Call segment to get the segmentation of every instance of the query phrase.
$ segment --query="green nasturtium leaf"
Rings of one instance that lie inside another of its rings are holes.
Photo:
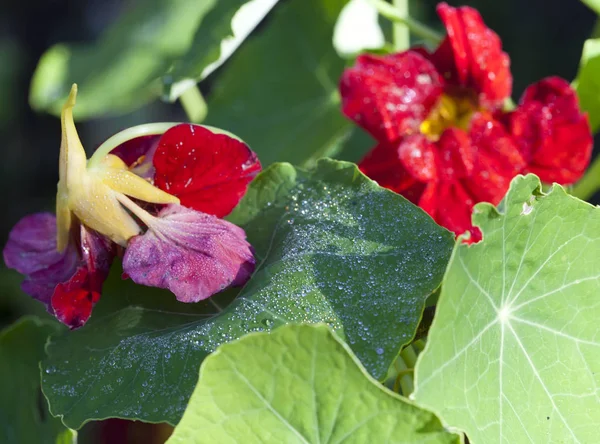
[[[44,356],[44,346],[49,335],[57,331],[59,327],[56,322],[43,322],[34,317],[25,317],[0,332],[0,378],[3,382],[0,386],[0,442],[6,444],[70,442],[73,434],[58,419],[51,416],[48,410],[47,402],[41,391],[40,383],[39,362]]]
[[[258,154],[264,166],[277,161],[287,161],[300,166],[312,165],[318,158],[335,154],[352,129],[352,125],[341,113],[337,87],[345,62],[337,55],[332,42],[334,28],[338,15],[348,0],[289,0],[278,5],[268,19],[266,27],[260,34],[250,38],[229,62],[220,78],[216,79],[213,92],[208,99],[208,124],[227,128],[245,140]]]
[[[229,23],[236,8],[247,2],[240,0],[146,0],[142,2],[129,2],[115,23],[106,30],[96,42],[89,44],[68,45],[60,44],[49,49],[41,58],[33,78],[30,94],[30,102],[33,108],[58,115],[73,82],[79,84],[76,118],[83,119],[105,114],[117,114],[129,112],[160,96],[163,92],[162,78],[176,60],[194,58],[194,67],[200,71],[219,57],[221,41],[231,33]],[[203,35],[202,46],[193,43],[195,33]],[[217,17],[220,12],[226,17]]]
[[[600,39],[588,39],[584,45],[578,74],[573,84],[576,90],[582,110],[588,113],[592,129],[595,133],[600,127]]]
[[[483,231],[484,241],[471,247],[460,243],[456,246],[442,286],[442,291],[426,348],[417,362],[414,398],[422,405],[433,410],[448,425],[465,431],[471,443],[577,443],[597,443],[600,418],[600,282],[600,209],[570,196],[558,185],[554,185],[547,195],[542,195],[539,178],[530,175],[514,179],[505,200],[505,212],[500,213],[490,204],[480,204],[475,207],[474,221]]]
[[[270,333],[255,333],[220,347],[204,361],[200,371],[200,379],[182,419],[168,443],[173,444],[186,443],[321,443],[360,442],[387,443],[459,443],[459,436],[448,432],[433,414],[414,405],[405,399],[386,389],[369,375],[348,347],[325,326],[286,325]]]
[[[176,99],[188,88],[209,75],[228,58],[271,10],[278,0],[219,0],[214,7],[206,16],[201,27],[196,31],[191,45],[187,52],[175,62],[172,69],[164,78],[168,90],[166,95],[171,102]]]
[[[220,345],[254,331],[268,330],[287,323],[328,323],[344,338],[369,372],[378,379],[384,378],[401,347],[414,336],[427,296],[440,284],[453,244],[453,236],[422,211],[400,196],[380,187],[360,173],[354,164],[323,159],[312,172],[297,169],[288,164],[276,164],[258,176],[230,219],[243,227],[256,251],[258,266],[253,276],[230,305],[214,316],[189,312],[190,304],[171,304],[167,307],[136,305],[99,317],[93,316],[90,322],[80,330],[54,337],[47,348],[49,358],[44,362],[42,376],[44,391],[49,398],[52,412],[63,417],[65,424],[78,429],[86,420],[110,417],[136,418],[147,421],[178,423],[197,379],[197,371],[203,359]],[[113,299],[126,298],[127,294],[104,294],[97,308]]]

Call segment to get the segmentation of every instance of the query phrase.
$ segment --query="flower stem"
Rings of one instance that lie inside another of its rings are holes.
[[[593,196],[600,188],[600,155],[595,158],[592,164],[588,169],[584,177],[573,186],[571,194],[576,197],[583,200],[587,200]]]
[[[195,85],[189,88],[179,97],[181,104],[185,111],[190,122],[195,123],[201,123],[206,117],[208,111],[206,103],[196,83]]]
[[[431,29],[427,26],[411,18],[407,15],[403,15],[396,7],[383,0],[370,0],[371,4],[376,8],[379,14],[395,23],[403,24],[413,34],[436,45],[440,43],[442,39],[442,35]]]
[[[396,380],[394,386],[394,391],[398,392],[398,389],[400,389],[403,396],[408,397],[412,393],[414,389],[413,376],[412,374],[414,369],[408,366],[402,358],[402,356],[397,360],[395,364],[397,371],[397,375]]]
[[[219,313],[223,311],[223,309],[220,305],[216,303],[212,297],[208,299],[208,302],[212,304],[217,310]]]
[[[124,130],[114,135],[108,139],[96,150],[88,161],[88,167],[92,167],[98,164],[116,147],[129,140],[139,137],[151,135],[160,135],[172,127],[179,123],[173,122],[161,122],[159,123],[152,123],[135,126]]]
[[[409,49],[410,45],[410,31],[406,23],[396,22],[393,25],[393,37],[395,50],[399,52]],[[409,7],[408,0],[393,0],[393,5],[399,15],[405,18],[409,17]]]

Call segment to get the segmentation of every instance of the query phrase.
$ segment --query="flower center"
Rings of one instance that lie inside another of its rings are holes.
[[[424,121],[420,124],[420,132],[432,141],[437,141],[445,130],[452,127],[459,128],[463,130],[467,130],[471,118],[476,109],[476,105],[470,97],[466,96],[455,96],[443,94],[438,102]]]
[[[62,251],[66,248],[74,215],[81,223],[103,235],[119,245],[126,246],[129,239],[141,233],[141,228],[131,214],[135,214],[139,219],[142,209],[136,213],[132,208],[135,204],[128,196],[139,201],[158,204],[179,203],[179,199],[157,188],[143,178],[133,173],[119,157],[101,151],[102,157],[92,159],[88,162],[73,121],[72,109],[75,104],[77,89],[74,85],[61,114],[62,134],[59,179],[57,194],[57,250]]]

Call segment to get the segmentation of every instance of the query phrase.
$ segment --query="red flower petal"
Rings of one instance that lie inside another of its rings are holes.
[[[438,149],[440,162],[439,171],[439,176],[440,180],[453,180],[470,176],[474,168],[474,151],[467,133],[461,129],[452,127],[444,131],[436,145]]]
[[[106,239],[81,227],[80,243],[70,242],[64,252],[60,253],[56,250],[56,217],[49,213],[38,213],[24,218],[14,227],[9,236],[9,240],[4,250],[4,256],[6,265],[17,270],[26,276],[22,286],[23,291],[45,304],[48,310],[54,313],[59,320],[72,328],[78,328],[89,318],[93,304],[98,300],[103,283],[106,278],[115,253],[115,247]]]
[[[249,183],[261,170],[261,165],[256,155],[246,144],[225,134],[217,134],[204,127],[190,124],[182,124],[169,129],[161,138],[153,160],[156,171],[154,179],[155,185],[163,190],[180,198],[182,205],[210,214],[222,217],[230,213],[244,195]]]
[[[100,293],[89,290],[89,281],[90,277],[87,268],[79,267],[76,272],[68,281],[58,284],[55,289],[52,299],[52,307],[56,316],[59,321],[73,329],[79,328],[85,324],[91,315],[92,309],[94,305],[100,298]]]
[[[123,269],[133,281],[139,284],[170,289],[181,302],[195,302],[206,299],[231,285],[241,285],[247,281],[254,269],[255,263],[251,247],[245,239],[245,232],[240,228],[224,220],[177,205],[169,205],[160,211],[156,220],[145,234],[135,237],[130,240],[123,259]]]
[[[359,163],[359,168],[365,175],[374,180],[381,186],[403,195],[407,199],[416,204],[420,198],[424,188],[424,184],[416,180],[405,167],[401,159],[397,145],[383,143],[378,145],[366,155],[364,159]]]
[[[525,168],[525,162],[513,139],[500,122],[496,121],[488,114],[476,113],[472,118],[469,134],[476,164],[466,185],[472,195],[476,197],[476,201],[486,201],[496,205],[502,200],[510,185],[511,180]]]
[[[107,277],[116,252],[116,246],[103,237],[81,226],[80,238],[82,259],[81,264],[74,274],[67,281],[57,284],[51,299],[51,305],[58,320],[72,329],[76,329],[84,325],[91,315],[93,307],[100,297],[103,284]]]
[[[455,233],[457,236],[466,232],[470,232],[471,236],[468,242],[475,242],[481,239],[480,231],[471,224],[471,215],[474,204],[472,197],[459,180],[450,180],[429,183],[419,202],[419,206],[425,210],[440,225]]]
[[[349,118],[368,131],[379,141],[393,141],[402,136],[418,131],[420,123],[425,119],[443,91],[442,80],[431,62],[416,52],[408,51],[401,53],[384,56],[362,55],[358,57],[355,66],[344,71],[340,83],[340,90],[342,98],[342,111]]]
[[[404,138],[400,143],[398,149],[398,154],[403,166],[415,180],[422,182],[427,182],[436,179],[438,175],[437,160],[437,153],[434,145],[421,135],[415,135]]]
[[[592,152],[593,139],[587,115],[581,113],[575,93],[566,80],[556,77],[548,77],[528,87],[522,96],[519,107],[507,116],[510,131],[515,138],[522,154],[528,164],[526,170],[539,176],[543,182],[573,183],[580,179],[588,166]]]
[[[139,160],[143,156],[148,157],[151,159],[157,146],[157,144],[161,136],[159,135],[150,135],[148,136],[143,136],[130,139],[114,148],[110,153],[117,156],[123,160],[126,165],[130,166]]]
[[[437,68],[451,84],[473,89],[478,93],[480,104],[487,108],[499,108],[510,95],[512,87],[512,77],[510,71],[510,61],[508,55],[502,51],[501,41],[497,34],[486,26],[477,10],[467,6],[455,8],[441,2],[436,9],[446,28],[448,35],[431,58]]]

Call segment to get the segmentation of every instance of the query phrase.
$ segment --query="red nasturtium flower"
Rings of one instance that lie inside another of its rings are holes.
[[[485,25],[477,11],[469,7],[453,8],[442,2],[437,9],[448,35],[434,52],[419,48],[385,56],[361,55],[353,67],[345,71],[340,83],[344,114],[369,132],[379,143],[359,164],[360,170],[383,186],[396,191],[423,208],[441,225],[459,234],[470,230],[470,242],[481,239],[480,231],[470,223],[473,204],[483,201],[498,204],[507,190],[512,178],[519,173],[535,172],[544,182],[573,183],[581,177],[590,160],[592,141],[587,116],[581,113],[574,91],[565,80],[557,77],[545,78],[526,89],[517,108],[511,112],[503,112],[502,106],[511,93],[512,81],[508,55],[503,52],[499,37]]]
[[[22,285],[25,292],[44,303],[60,321],[72,328],[78,328],[87,321],[99,296],[113,259],[124,247],[123,270],[135,283],[170,289],[181,302],[198,302],[229,286],[243,284],[254,270],[255,262],[252,250],[242,229],[220,218],[229,213],[244,195],[248,184],[261,168],[256,155],[243,143],[225,134],[218,134],[200,126],[189,124],[175,125],[161,134],[144,136],[124,141],[108,153],[100,149],[88,161],[75,128],[72,115],[76,94],[75,85],[62,111],[62,137],[56,214],[40,213],[24,217],[11,231],[4,253],[5,264],[27,276]]]

